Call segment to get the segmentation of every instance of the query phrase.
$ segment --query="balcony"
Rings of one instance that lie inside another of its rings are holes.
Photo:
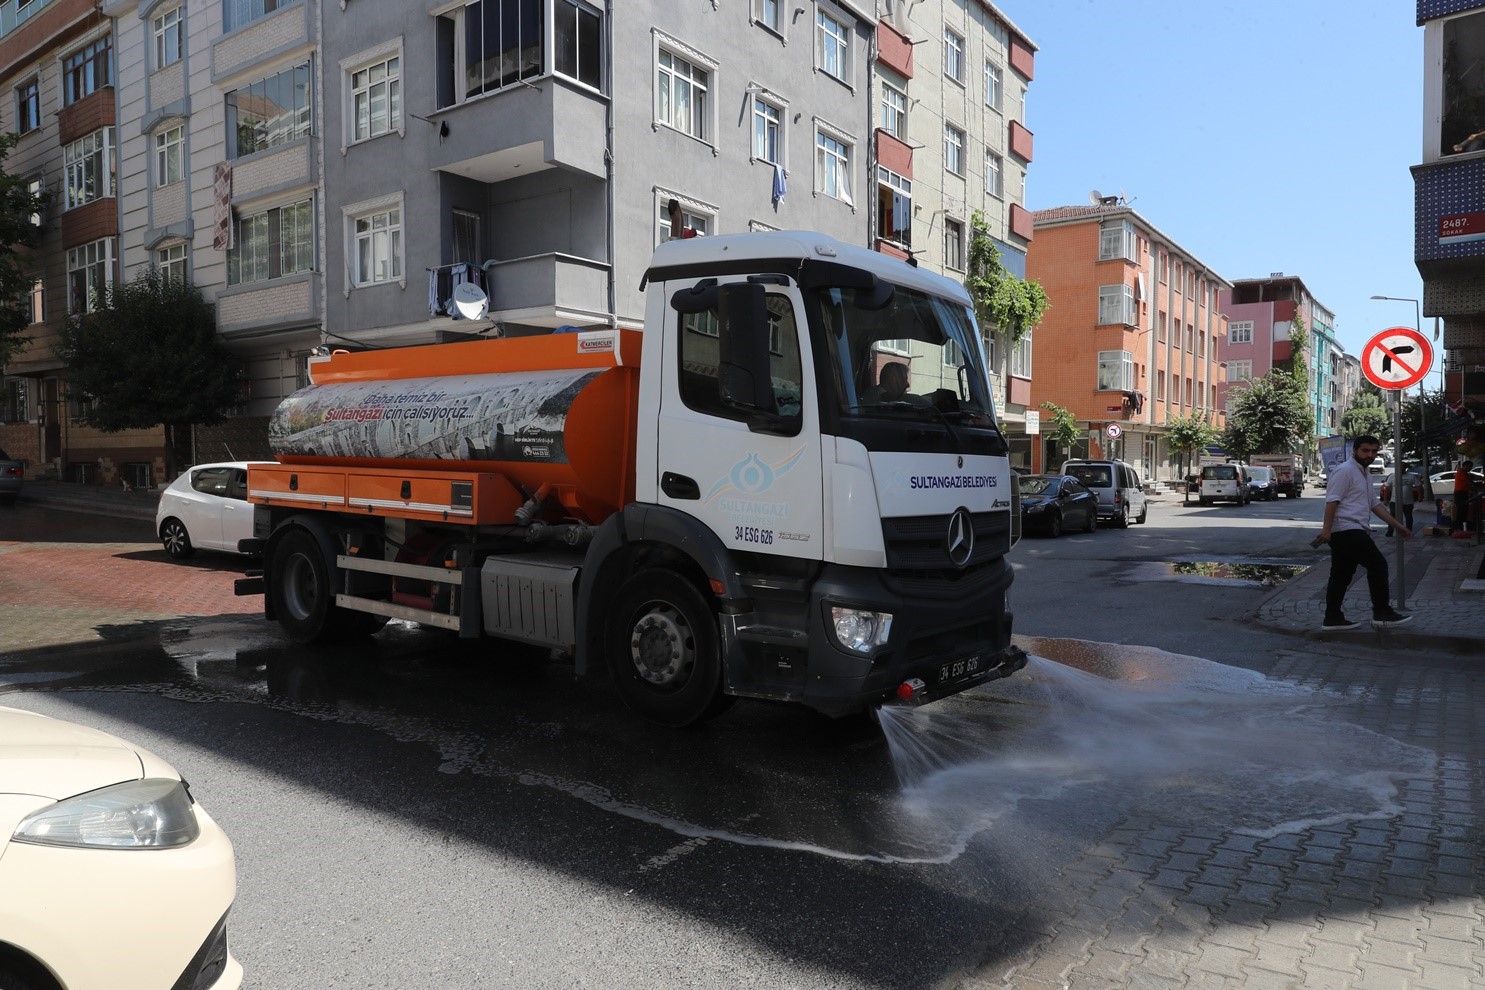
[[[1412,167],[1415,191],[1415,263],[1425,281],[1463,277],[1474,278],[1485,265],[1485,152],[1474,152]],[[1425,306],[1425,314],[1447,315],[1452,309],[1431,309]]]
[[[448,134],[429,151],[432,168],[486,183],[495,183],[554,167],[605,178],[604,151],[606,97],[551,75],[539,79],[436,111],[433,119],[448,128]]]
[[[607,290],[609,266],[603,262],[559,253],[547,253],[500,261],[487,268],[490,318],[496,321],[555,327],[565,324],[585,324],[610,321]]]

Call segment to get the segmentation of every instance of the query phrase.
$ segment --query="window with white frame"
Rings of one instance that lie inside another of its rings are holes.
[[[1011,346],[1009,373],[1013,376],[1030,379],[1032,375],[1032,334],[1026,333]]]
[[[394,207],[353,218],[354,256],[354,280],[356,285],[367,285],[399,280],[403,276],[401,209]]]
[[[113,129],[106,126],[64,146],[65,209],[71,209],[99,199],[114,196],[114,160]]]
[[[911,247],[912,198],[912,184],[910,179],[879,165],[878,170],[878,237],[894,242],[904,247]]]
[[[946,170],[953,174],[962,176],[964,172],[964,153],[965,135],[962,129],[946,123],[944,129],[944,161]]]
[[[16,111],[15,130],[17,134],[24,134],[40,126],[40,92],[39,77],[33,77],[19,84],[15,91]]]
[[[774,164],[782,164],[782,140],[783,114],[779,107],[760,97],[755,97],[753,103],[753,120],[754,126],[753,157]]]
[[[944,34],[944,76],[962,84],[964,80],[964,40],[962,36],[950,29],[946,28]]]
[[[184,7],[176,7],[152,19],[152,31],[154,43],[154,69],[160,69],[180,60],[182,52]]]
[[[482,262],[481,218],[478,213],[457,209],[452,210],[452,262],[464,262],[478,265]]]
[[[69,105],[98,90],[112,84],[111,69],[112,41],[111,35],[106,35],[65,56],[62,63],[63,105]]]
[[[680,207],[682,231],[689,230],[694,232],[694,236],[705,236],[714,230],[715,214],[704,211],[698,207],[683,203]],[[670,198],[676,198],[663,193],[658,196],[658,222],[656,244],[664,243],[672,239],[671,230],[671,219],[667,209]]]
[[[1253,376],[1253,360],[1232,360],[1227,362],[1227,380],[1231,382],[1250,380]]]
[[[999,198],[1004,198],[1004,161],[1002,156],[987,149],[985,161],[985,182],[987,194]]]
[[[851,146],[839,138],[822,130],[816,130],[816,191],[846,202],[852,202],[851,189]]]
[[[1253,342],[1254,321],[1234,321],[1229,323],[1228,331],[1229,343],[1234,344],[1248,344]]]
[[[708,116],[708,91],[711,73],[662,47],[659,52],[657,74],[657,119],[668,126],[702,140],[709,139]]]
[[[944,263],[946,268],[956,271],[963,271],[965,266],[965,256],[964,223],[960,221],[946,218],[944,222]]]
[[[114,238],[106,238],[67,250],[68,290],[68,314],[90,313],[97,309],[106,290],[114,282],[113,261],[116,252]]]
[[[238,217],[234,221],[233,247],[228,251],[228,284],[246,284],[314,270],[314,233],[313,200],[306,199],[298,202]]]
[[[779,0],[753,0],[753,15],[756,22],[775,32],[781,32],[781,6]]]
[[[1134,368],[1132,356],[1128,351],[1100,351],[1098,354],[1097,391],[1128,391],[1134,388]]]
[[[223,16],[223,31],[231,31],[278,10],[281,5],[285,5],[291,0],[225,0]]]
[[[181,181],[183,177],[184,137],[184,125],[178,125],[155,135],[155,185],[162,186]]]
[[[400,57],[395,55],[355,70],[350,74],[350,87],[352,98],[353,141],[360,141],[401,129]]]
[[[187,244],[179,243],[170,246],[158,249],[155,255],[155,262],[157,270],[168,279],[185,282],[187,278]]]
[[[554,0],[554,67],[557,74],[573,79],[586,86],[596,89],[601,89],[602,57],[601,15],[584,4],[571,0]]]
[[[26,188],[29,196],[39,199],[45,191],[45,184],[42,175],[34,175],[26,181]],[[43,225],[45,218],[40,212],[30,214],[30,223],[37,228]]]
[[[827,74],[844,82],[848,82],[850,69],[849,63],[851,28],[846,24],[821,8],[816,9],[816,67]]]
[[[45,299],[44,280],[40,277],[36,277],[33,281],[30,293],[29,317],[29,323],[38,324],[45,321]]]
[[[313,99],[310,62],[304,62],[229,93],[226,98],[229,153],[235,159],[300,139],[311,132]]]
[[[1137,236],[1132,226],[1123,220],[1103,224],[1100,228],[1099,261],[1119,259],[1132,261],[1137,260]]]
[[[906,92],[890,84],[884,84],[882,90],[882,107],[881,128],[898,139],[907,140],[907,110],[908,104]]]
[[[984,72],[985,80],[985,101],[987,106],[997,110],[1002,109],[1004,92],[1003,69],[990,59],[986,59]]]
[[[1134,325],[1134,303],[1132,287],[1126,284],[1100,286],[1098,318],[1099,325]]]

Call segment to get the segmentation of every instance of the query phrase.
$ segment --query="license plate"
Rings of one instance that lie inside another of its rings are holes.
[[[984,671],[987,664],[987,658],[982,654],[977,654],[944,663],[939,666],[937,684],[944,685],[972,677]]]

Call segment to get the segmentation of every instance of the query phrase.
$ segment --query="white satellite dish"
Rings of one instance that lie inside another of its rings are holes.
[[[453,291],[453,303],[459,317],[471,320],[483,320],[488,312],[488,295],[474,282],[465,282],[456,286]]]
[[[1091,205],[1101,205],[1104,198],[1102,193],[1095,188],[1089,192],[1089,201]]]

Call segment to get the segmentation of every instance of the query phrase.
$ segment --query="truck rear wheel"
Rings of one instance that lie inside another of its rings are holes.
[[[330,566],[318,540],[306,530],[295,528],[283,536],[274,549],[269,570],[268,592],[273,598],[274,612],[280,624],[294,641],[305,644],[315,643],[334,638],[349,639],[372,635],[387,623],[386,617],[341,608],[335,605]]]
[[[666,726],[680,727],[699,723],[723,711],[731,699],[722,693],[722,666],[715,613],[694,585],[672,571],[653,569],[639,572],[621,587],[614,601],[606,639],[608,656],[618,692],[628,708],[647,719]]]

